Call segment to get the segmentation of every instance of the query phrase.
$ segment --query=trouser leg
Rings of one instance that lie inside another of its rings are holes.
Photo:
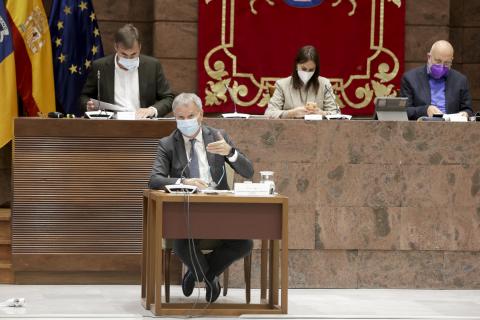
[[[195,277],[197,281],[203,281],[204,277],[209,271],[209,265],[204,255],[199,248],[199,239],[179,239],[177,240],[173,240],[173,251],[188,268],[192,273]]]
[[[211,253],[206,256],[206,260],[208,264],[209,268],[208,274],[206,274],[207,278],[211,279],[216,276],[218,276],[229,266],[235,261],[248,255],[251,251],[253,247],[253,240],[222,240],[222,244],[218,247],[214,249]]]

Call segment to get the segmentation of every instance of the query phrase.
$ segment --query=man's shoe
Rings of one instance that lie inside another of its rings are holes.
[[[189,269],[185,274],[182,281],[182,288],[183,294],[187,297],[189,297],[192,293],[194,289],[195,285],[195,278],[193,274],[192,274]]]
[[[218,298],[220,294],[221,290],[221,288],[218,277],[214,277],[211,281],[210,279],[208,284],[206,281],[206,301],[210,303],[211,303],[215,302]]]

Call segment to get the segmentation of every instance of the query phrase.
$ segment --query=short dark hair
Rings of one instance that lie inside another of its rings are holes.
[[[117,44],[121,44],[127,49],[128,49],[132,48],[135,44],[135,42],[141,43],[140,36],[137,28],[132,24],[127,24],[118,29],[115,35],[115,43]]]
[[[320,72],[319,57],[318,53],[315,47],[310,45],[308,45],[299,49],[294,62],[292,76],[292,80],[293,88],[298,90],[302,88],[303,84],[302,80],[299,77],[297,71],[297,65],[302,64],[306,62],[311,61],[315,63],[316,67],[313,75],[306,85],[306,90],[308,91],[312,85],[316,93],[319,88],[319,84],[318,77]]]

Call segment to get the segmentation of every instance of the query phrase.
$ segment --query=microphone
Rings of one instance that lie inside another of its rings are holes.
[[[228,92],[229,96],[231,99],[234,105],[234,112],[236,115],[237,111],[236,103],[234,97],[234,96],[231,91],[231,88],[229,87],[225,84],[224,84]]]
[[[186,164],[183,168],[180,174],[180,179],[182,184],[182,179],[187,178],[184,175],[184,173],[186,169],[189,165],[191,161],[191,159],[187,159],[187,163]]]
[[[231,90],[232,89],[225,84],[224,85],[227,90],[228,94],[232,101],[234,105],[234,113],[228,113],[222,114],[222,117],[227,118],[245,118],[247,119],[251,116],[248,114],[242,113],[238,113],[237,110],[236,102],[233,94],[231,91]]]
[[[341,114],[340,108],[339,107],[336,101],[336,97],[335,97],[330,89],[326,83],[325,85],[325,89],[330,95],[330,97],[332,97],[335,104],[337,113],[340,114]]]
[[[100,70],[97,70],[97,102],[98,114],[97,112],[86,112],[87,117],[91,119],[94,118],[99,118],[110,119],[113,115],[113,113],[111,113],[107,112],[105,108],[105,104],[103,104],[103,108],[100,106],[102,106],[101,101],[101,93],[100,88],[101,74]],[[88,107],[87,110],[88,111]]]
[[[214,189],[216,189],[224,177],[225,175],[225,165],[223,165],[222,168],[222,174],[216,183],[215,181],[214,181],[212,176],[212,180],[209,184],[208,187]]]
[[[173,184],[169,185],[165,185],[164,188],[170,193],[180,193],[186,195],[190,194],[188,193],[193,193],[197,191],[197,187],[195,186],[187,185],[183,184],[182,180],[185,178],[184,173],[186,169],[189,165],[191,161],[192,160],[188,160],[186,165],[182,168],[180,175],[180,183],[176,182]]]
[[[100,111],[100,85],[101,75],[100,70],[97,70],[97,94],[98,108]]]
[[[102,113],[104,113],[108,116],[107,112],[106,111],[105,106],[104,104],[102,109],[101,106],[101,102],[100,97],[101,99],[100,89],[100,85],[101,75],[100,70],[97,70],[97,95],[98,107],[100,111],[99,115],[102,115],[103,117]]]

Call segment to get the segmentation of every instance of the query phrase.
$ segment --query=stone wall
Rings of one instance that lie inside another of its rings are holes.
[[[470,88],[473,100],[474,109],[480,113],[480,52],[479,48],[480,40],[480,1],[474,0],[452,0],[450,8],[450,38],[456,49],[455,60],[455,67],[466,75],[470,82]]]
[[[246,153],[253,162],[256,173],[253,181],[258,181],[260,170],[274,170],[278,193],[289,196],[289,285],[293,288],[480,288],[480,123],[431,123],[360,121],[338,122],[325,121],[309,122],[290,120],[264,120],[230,121],[222,119],[206,119],[213,127],[226,129],[240,150]],[[232,286],[243,286],[243,262],[235,262],[230,274]],[[252,275],[255,287],[259,282],[259,256],[254,253]]]

